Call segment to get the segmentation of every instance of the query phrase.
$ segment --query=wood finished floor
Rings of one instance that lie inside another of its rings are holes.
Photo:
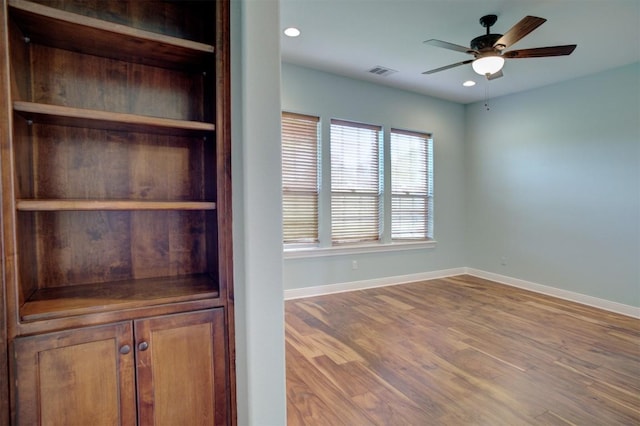
[[[497,284],[470,276],[449,278],[289,301],[285,302],[288,425],[622,425],[640,425],[640,320]]]

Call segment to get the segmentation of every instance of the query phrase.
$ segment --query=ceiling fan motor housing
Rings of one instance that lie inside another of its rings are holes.
[[[470,43],[470,47],[474,50],[481,52],[484,50],[489,50],[494,51],[494,45],[502,36],[502,34],[487,34],[474,38]],[[496,48],[500,48],[497,45]]]
[[[478,52],[484,53],[489,51],[493,53],[496,49],[500,50],[506,46],[494,46],[497,41],[502,37],[502,34],[490,34],[490,27],[496,23],[498,16],[492,14],[488,15],[482,16],[479,21],[482,26],[486,29],[486,34],[475,38],[469,43],[472,49]]]

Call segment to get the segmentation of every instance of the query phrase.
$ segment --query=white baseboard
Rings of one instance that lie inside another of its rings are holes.
[[[499,283],[571,301],[616,313],[640,319],[640,308],[582,294],[493,273],[472,268],[463,267],[443,270],[366,280],[284,290],[284,299],[289,300],[372,288],[403,284],[412,282],[442,278],[458,275],[467,274]]]
[[[467,274],[493,281],[499,283],[547,295],[593,307],[628,316],[640,319],[640,307],[636,307],[624,304],[561,289],[493,273],[472,268],[464,268]]]
[[[287,300],[331,294],[336,293],[372,288],[402,284],[413,282],[447,277],[464,274],[466,273],[466,268],[454,268],[443,270],[396,276],[350,282],[325,285],[310,287],[284,290],[284,299]]]

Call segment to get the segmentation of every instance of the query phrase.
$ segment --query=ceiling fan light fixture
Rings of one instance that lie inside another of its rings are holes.
[[[476,73],[484,76],[493,74],[501,70],[504,64],[505,59],[501,56],[496,56],[492,55],[490,56],[484,56],[477,59],[472,62],[472,67]]]

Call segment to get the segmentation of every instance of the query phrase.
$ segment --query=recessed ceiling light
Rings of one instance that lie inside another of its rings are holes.
[[[463,86],[467,87],[471,87],[475,85],[476,83],[477,82],[470,80],[468,80],[463,83]]]
[[[300,30],[297,28],[293,27],[289,27],[284,30],[284,34],[289,37],[298,37],[300,34]]]

